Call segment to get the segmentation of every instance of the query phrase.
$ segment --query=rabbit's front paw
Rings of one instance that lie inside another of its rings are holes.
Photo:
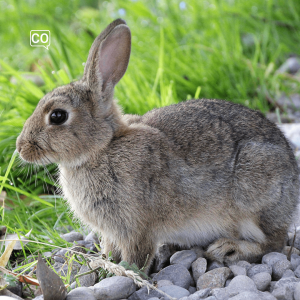
[[[218,240],[217,240],[209,246],[205,254],[206,257],[212,260],[216,261],[230,265],[239,260],[239,245],[234,241],[226,238],[222,238]]]

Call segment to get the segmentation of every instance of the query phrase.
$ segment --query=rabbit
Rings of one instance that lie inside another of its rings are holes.
[[[195,99],[152,110],[141,116],[124,114],[113,97],[114,87],[123,76],[128,66],[131,49],[131,32],[123,19],[116,19],[95,39],[89,52],[82,79],[55,89],[44,96],[39,102],[35,110],[25,123],[16,143],[18,153],[24,161],[44,165],[57,162],[62,192],[75,216],[101,235],[106,256],[111,250],[116,263],[123,260],[140,268],[145,265],[149,266],[158,246],[163,243],[177,244],[184,247],[203,246],[206,258],[230,265],[239,260],[256,261],[269,251],[281,251],[284,246],[287,230],[295,215],[299,193],[299,172],[293,152],[282,132],[260,112],[223,100]]]

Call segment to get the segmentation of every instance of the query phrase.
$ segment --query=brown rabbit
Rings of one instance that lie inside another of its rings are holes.
[[[77,217],[102,235],[105,244],[104,253],[112,251],[116,260],[123,260],[143,267],[148,254],[150,262],[159,243],[174,243],[185,246],[200,245],[207,248],[206,254],[208,258],[229,264],[241,259],[253,261],[269,251],[280,251],[283,247],[287,229],[292,220],[298,201],[299,186],[298,169],[294,155],[287,141],[279,129],[259,112],[229,102],[216,100],[192,100],[150,111],[143,116],[123,115],[113,98],[114,87],[124,74],[129,61],[131,45],[131,32],[123,20],[119,19],[111,23],[95,40],[90,50],[82,79],[54,90],[43,97],[32,115],[26,122],[17,142],[17,149],[23,159],[29,162],[41,164],[58,163],[63,194]]]

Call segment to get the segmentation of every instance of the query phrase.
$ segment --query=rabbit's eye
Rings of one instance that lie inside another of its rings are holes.
[[[65,110],[57,109],[58,110],[54,110],[50,115],[50,123],[54,125],[60,125],[64,123],[68,118],[68,114]]]

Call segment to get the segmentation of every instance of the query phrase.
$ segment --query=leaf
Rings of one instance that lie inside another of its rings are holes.
[[[40,254],[39,253],[37,268],[36,272],[41,288],[43,292],[44,300],[63,300],[65,299],[67,295],[67,291],[65,286],[64,285],[62,280],[54,271],[49,268],[43,260]]]
[[[7,261],[8,262],[12,252],[16,243],[16,241],[12,241],[8,243],[4,252],[0,258],[0,267],[5,267],[7,265]]]
[[[38,286],[40,285],[38,280],[30,276],[26,275],[20,275],[11,271],[8,270],[3,267],[0,266],[0,271],[4,273],[5,274],[12,275],[17,278],[20,282],[34,285]]]

